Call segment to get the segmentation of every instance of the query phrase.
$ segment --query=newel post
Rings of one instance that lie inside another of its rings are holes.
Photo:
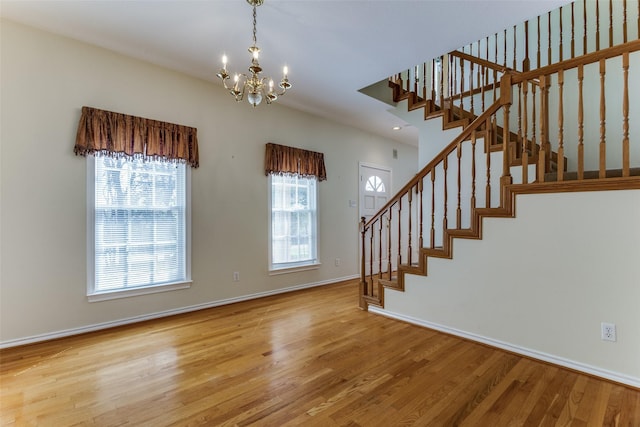
[[[512,179],[510,171],[511,151],[511,134],[509,124],[510,109],[512,102],[512,78],[511,74],[507,73],[502,76],[500,83],[500,101],[503,108],[504,117],[503,118],[503,133],[502,140],[503,162],[503,173],[500,180],[501,192],[501,206],[506,207],[504,198],[506,186],[512,184]]]
[[[367,292],[367,284],[365,274],[365,267],[366,263],[365,258],[365,235],[366,231],[365,226],[365,217],[361,217],[360,225],[361,239],[361,264],[360,269],[361,279],[359,289],[359,307],[364,310],[367,310],[368,306],[364,298]]]

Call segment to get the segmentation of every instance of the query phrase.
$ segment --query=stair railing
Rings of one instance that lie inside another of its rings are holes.
[[[371,304],[383,306],[385,287],[404,289],[404,273],[426,274],[426,256],[450,257],[452,237],[478,238],[481,226],[480,215],[511,215],[513,207],[509,191],[519,184],[540,185],[550,181],[544,191],[563,191],[565,181],[575,178],[582,187],[574,187],[575,191],[593,189],[589,186],[611,179],[624,180],[640,173],[640,127],[629,129],[633,123],[640,123],[640,108],[630,109],[628,93],[640,93],[640,39],[604,49],[525,73],[505,72],[500,81],[500,97],[463,129],[461,133],[411,180],[372,218],[361,221],[361,271],[360,304],[363,309]],[[568,102],[568,87],[571,79],[576,89],[572,94],[576,101]],[[619,78],[607,78],[607,71],[617,70]],[[565,119],[571,115],[573,126]],[[640,178],[633,177],[635,186]]]
[[[459,50],[493,63],[521,71],[527,71],[560,62],[628,42],[635,38],[640,39],[640,0],[578,0],[532,19],[511,27],[470,44]]]
[[[361,305],[364,309],[369,304],[383,305],[382,286],[393,286],[397,281],[397,269],[404,265],[410,268],[421,268],[426,249],[437,252],[445,250],[448,243],[443,241],[442,232],[451,228],[462,230],[470,227],[469,218],[463,214],[479,206],[490,207],[500,206],[500,183],[509,179],[509,169],[502,168],[502,175],[496,175],[496,170],[491,165],[496,156],[489,148],[496,139],[492,124],[493,117],[509,99],[506,95],[490,106],[468,126],[438,155],[410,181],[377,213],[367,221],[363,217],[361,223]]]
[[[483,112],[485,103],[489,104],[500,97],[498,84],[504,72],[509,70],[524,72],[592,53],[640,38],[640,0],[579,0],[477,41],[455,51],[423,63],[390,77],[390,83],[399,85],[406,98],[410,99],[409,108],[413,109],[431,103],[425,110],[425,118],[448,107],[457,118],[472,117]],[[482,92],[481,96],[473,96],[474,92]]]
[[[630,78],[630,72],[640,77],[640,40],[635,40],[616,46],[600,50],[524,73],[514,74],[512,78],[514,101],[525,113],[517,119],[520,137],[511,142],[522,146],[517,152],[520,157],[523,175],[522,182],[528,182],[527,172],[532,162],[527,155],[533,146],[537,147],[536,180],[541,183],[546,180],[563,181],[568,177],[580,180],[591,178],[603,179],[610,175],[630,176],[632,165],[640,164],[640,153],[630,151],[630,124],[640,119],[640,112],[630,110],[629,93],[640,93],[638,78]],[[537,100],[530,97],[527,88],[532,78],[539,82]],[[530,135],[536,135],[537,130],[538,142],[531,144]],[[538,113],[538,123],[534,122],[536,109]],[[595,138],[598,145],[588,143]],[[640,136],[636,129],[636,141]]]
[[[467,118],[471,120],[484,111],[486,106],[494,102],[500,97],[499,84],[501,78],[506,71],[514,71],[504,66],[462,52],[454,51],[448,54],[424,63],[389,77],[389,84],[397,91],[393,99],[409,99],[408,109],[425,108],[425,118],[448,111],[452,113],[452,120]]]

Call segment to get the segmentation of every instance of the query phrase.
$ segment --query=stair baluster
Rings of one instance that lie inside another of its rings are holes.
[[[564,70],[559,70],[558,75],[558,139],[557,162],[557,181],[563,181],[564,177],[564,171],[565,167],[564,160],[564,134],[563,130],[564,122],[563,88],[564,86]]]
[[[600,133],[599,156],[599,178],[604,179],[606,176],[606,142],[605,138],[606,130],[606,110],[605,87],[605,83],[606,63],[604,59],[601,59],[599,63],[600,81]]]
[[[630,158],[629,135],[629,100],[628,85],[629,63],[629,53],[625,52],[623,55],[623,91],[622,100],[623,126],[622,169],[623,169],[622,176],[626,177],[630,176]]]

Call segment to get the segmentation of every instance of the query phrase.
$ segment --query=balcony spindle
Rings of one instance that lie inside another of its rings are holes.
[[[457,198],[456,221],[456,228],[461,229],[462,210],[461,209],[461,188],[462,184],[461,179],[461,162],[462,150],[461,143],[458,143],[456,148],[457,162]]]
[[[613,1],[609,0],[609,47],[613,47]]]
[[[464,95],[463,97],[464,91],[464,60],[460,58],[459,60],[460,74],[460,92],[459,117],[463,119],[464,113],[463,103]]]
[[[529,20],[525,21],[525,57],[523,61],[522,68],[522,72],[526,72],[530,70],[529,46],[529,45]]]
[[[427,85],[430,80],[427,79],[427,63],[425,62],[424,61],[423,66],[422,83],[423,81],[422,90],[422,99],[425,100],[427,99],[427,93],[428,89]],[[433,85],[431,81],[431,88],[433,88]]]
[[[575,2],[572,2],[571,5],[571,58],[575,58],[575,10],[574,12],[575,6]]]
[[[529,161],[528,138],[528,89],[529,83],[527,79],[522,82],[522,95],[523,99],[522,106],[523,110],[522,121],[523,134],[522,143],[522,183],[524,184],[528,183],[528,169]]]
[[[486,37],[485,48],[485,58],[487,61],[491,61],[489,59],[489,36]]]
[[[630,175],[630,171],[629,132],[629,103],[628,82],[629,60],[629,53],[625,52],[623,55],[623,104],[622,108],[623,118],[623,148],[622,153],[623,177],[627,177]]]
[[[517,68],[517,64],[516,41],[516,25],[514,25],[513,28],[513,58],[512,67],[515,71]]]
[[[374,286],[373,271],[373,262],[374,256],[373,258],[374,244],[374,235],[373,224],[370,229],[370,238],[369,253],[370,251],[369,258],[369,274],[370,272],[369,277],[370,295],[373,295]]]
[[[448,55],[449,60],[449,64],[448,75],[449,76],[448,83],[448,94],[447,98],[449,99],[449,105],[452,101],[453,94],[454,80],[454,75],[453,77],[454,71],[454,58],[452,55]]]
[[[546,65],[551,65],[552,63],[551,33],[552,33],[551,16],[551,11],[549,11],[548,14],[548,30],[547,28],[548,34],[548,61]]]
[[[440,59],[440,103],[439,105],[441,109],[444,107],[444,74],[443,70],[444,64],[444,56],[441,56]]]
[[[407,69],[407,73],[406,88],[406,92],[411,92],[411,69]]]
[[[532,90],[532,116],[531,114],[532,120],[532,134],[531,145],[532,155],[534,156],[538,154],[540,150],[538,149],[540,148],[537,143],[537,137],[536,133],[537,129],[536,124],[537,117],[536,112],[537,107],[536,102],[536,96],[537,86],[534,81],[534,83],[531,88]]]
[[[412,187],[407,194],[408,198],[408,246],[407,261],[408,265],[411,265],[412,261],[412,207],[413,191]]]
[[[627,43],[628,39],[627,15],[627,0],[623,0],[623,43]]]
[[[392,211],[394,210],[390,206],[388,211],[387,226],[387,244],[388,248],[387,257],[387,266],[388,280],[392,280],[393,269],[392,266]]]
[[[379,226],[378,241],[378,278],[382,278],[383,271],[382,266],[382,236],[383,224],[382,217],[378,219]]]
[[[599,178],[602,179],[606,178],[606,126],[605,122],[606,118],[605,83],[605,77],[606,69],[605,60],[601,59],[599,62],[600,76],[600,133],[599,156]]]
[[[542,75],[540,78],[540,95],[539,99],[540,105],[539,111],[540,117],[539,116],[540,136],[540,150],[538,154],[538,181],[543,183],[545,174],[548,170],[547,166],[550,155],[548,148],[548,111],[547,107],[548,91],[548,76]]]
[[[367,289],[366,272],[366,256],[365,258],[366,251],[366,247],[365,243],[366,239],[366,231],[365,224],[366,222],[365,217],[361,217],[360,227],[361,237],[361,261],[360,265],[361,287],[363,296],[368,296],[369,294]],[[360,307],[364,308],[362,298],[360,302]]]
[[[470,207],[471,214],[476,207],[476,149],[477,135],[475,130],[474,130],[471,137],[472,153],[472,162],[471,169],[472,183]]]
[[[431,218],[430,241],[430,248],[435,248],[435,167],[431,171]]]
[[[424,205],[423,194],[424,178],[421,178],[418,183],[419,195],[419,247],[420,249],[424,247],[423,232],[423,209]]]
[[[488,83],[488,71],[486,67],[482,66],[478,68],[482,70],[482,76],[481,97],[481,104],[482,110],[484,113],[485,109],[485,89]]]
[[[444,201],[443,216],[443,232],[448,229],[448,186],[447,182],[448,172],[448,156],[445,156],[443,160],[443,177],[444,181],[443,186]],[[443,244],[444,246],[444,241]]]
[[[588,0],[583,0],[583,54],[584,56],[587,52],[587,8],[586,1]]]
[[[507,30],[506,27],[504,31],[503,42],[503,64],[506,69],[507,65]]]
[[[584,71],[584,67],[581,63],[578,67],[578,154],[577,152],[578,157],[577,172],[578,180],[582,180],[584,177],[584,110],[583,89]]]
[[[401,247],[402,249],[401,241],[402,231],[401,233],[402,226],[401,228],[402,208],[402,199],[401,197],[398,201],[398,245],[397,264],[398,268],[402,263],[402,254]]]
[[[596,48],[595,46],[596,51],[600,51],[600,20],[599,5],[600,1],[596,0]]]
[[[563,175],[564,171],[564,149],[563,145],[564,141],[563,127],[564,123],[563,98],[564,70],[560,69],[558,73],[558,140],[557,163],[557,181],[563,181],[564,177]]]
[[[522,82],[519,82],[517,86],[518,86],[518,97],[517,124],[518,128],[517,133],[517,141],[520,145],[516,150],[516,156],[520,156],[518,150],[520,150],[523,139],[522,124]]]
[[[431,99],[433,104],[437,103],[436,102],[436,78],[437,72],[436,61],[434,57],[431,62]],[[425,98],[426,100],[426,95]]]
[[[539,15],[537,18],[537,57],[536,68],[540,68],[541,66],[541,27],[540,22],[541,24],[541,19]]]
[[[485,199],[485,207],[490,209],[491,205],[491,153],[490,149],[492,137],[492,123],[491,118],[487,118],[485,125],[485,141],[486,163],[486,176]]]
[[[510,74],[506,74],[502,76],[501,85],[501,102],[503,106],[503,131],[502,140],[503,162],[503,173],[501,179],[502,186],[510,184],[512,180],[510,172],[510,159],[511,161],[510,146],[510,128],[509,124],[510,118],[510,109],[512,101],[512,96],[511,92],[512,88]],[[505,206],[504,202],[501,198],[501,206]]]
[[[562,13],[563,9],[562,5],[559,9],[559,32],[560,30],[559,37],[559,61],[563,61],[563,22]]]

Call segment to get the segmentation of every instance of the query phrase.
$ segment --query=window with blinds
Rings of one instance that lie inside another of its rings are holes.
[[[93,213],[93,280],[89,279],[89,294],[98,294],[180,283],[188,281],[187,250],[186,166],[179,163],[153,161],[124,157],[96,156],[88,160],[94,162],[93,189],[94,194]]]
[[[314,176],[304,178],[294,174],[270,174],[271,204],[271,255],[270,270],[276,270],[317,264],[317,210],[316,206],[317,192],[317,180]]]

